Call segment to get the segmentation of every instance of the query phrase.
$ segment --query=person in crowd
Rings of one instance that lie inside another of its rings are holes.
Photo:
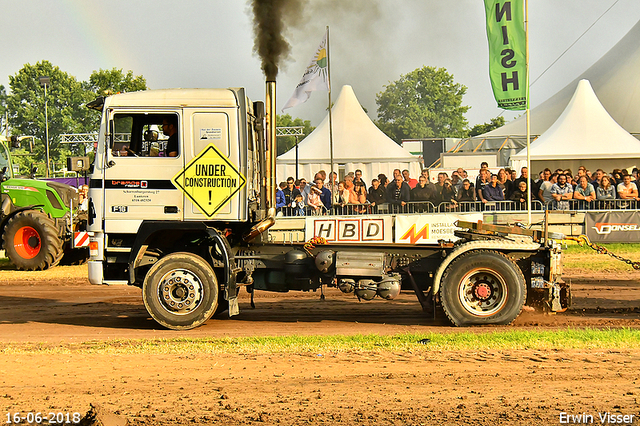
[[[304,216],[306,213],[305,205],[303,199],[302,195],[298,192],[295,196],[294,200],[292,201],[291,206],[293,216]]]
[[[456,192],[451,180],[447,178],[444,182],[441,192],[441,202],[448,203],[454,203],[455,205]]]
[[[315,180],[315,186],[320,192],[320,198],[327,211],[331,208],[332,202],[332,194],[330,190],[324,186],[324,180],[320,177]]]
[[[404,180],[409,186],[412,190],[418,184],[418,180],[415,179],[410,177],[410,174],[408,169],[406,169],[402,171],[402,175]]]
[[[616,199],[616,192],[614,187],[611,183],[611,179],[606,175],[602,177],[600,185],[596,189],[596,199],[600,201],[605,200],[612,200]]]
[[[365,192],[367,191],[367,187],[362,177],[362,171],[359,169],[358,168],[355,172],[354,177],[354,184],[358,183],[356,182],[361,182],[363,187],[364,187]]]
[[[508,179],[505,169],[500,168],[497,174],[498,181],[497,182],[498,187],[502,190],[505,199],[509,199],[510,196],[514,190],[514,183]]]
[[[333,192],[335,188],[337,190],[338,181],[337,180],[337,174],[336,172],[332,172],[331,174],[330,172],[330,178],[328,183],[324,186],[331,192]]]
[[[594,173],[592,177],[594,179],[590,182],[594,188],[595,189],[599,186],[601,181],[602,177],[606,175],[606,174],[602,169],[597,169]],[[613,184],[615,188],[615,186],[614,182],[611,183]]]
[[[378,179],[373,179],[370,186],[368,194],[367,199],[371,204],[373,206],[377,206],[385,202],[385,189],[380,183]]]
[[[367,200],[366,197],[367,193],[362,182],[360,181],[354,181],[354,190],[350,194],[350,204],[365,204]]]
[[[326,207],[323,202],[321,196],[322,198],[322,190],[316,186],[312,186],[310,191],[306,205],[307,205],[307,211],[309,215],[317,215],[321,214],[325,211]],[[320,179],[317,180],[320,181]]]
[[[573,197],[573,188],[567,181],[567,177],[563,174],[559,174],[557,178],[557,182],[552,186],[551,191],[552,196],[554,200],[555,205],[555,209],[560,210],[569,210],[569,204],[568,200],[571,200]]]
[[[611,175],[614,181],[616,186],[623,182],[623,175],[621,170],[616,168],[612,171]]]
[[[427,179],[424,175],[421,175],[418,180],[418,184],[411,191],[411,201],[416,202],[420,201],[433,203],[435,194],[435,189],[433,185],[429,185]],[[421,203],[416,205],[416,211],[421,212],[427,209],[427,203]]]
[[[295,182],[293,177],[288,177],[286,183],[287,181],[287,187],[283,190],[285,198],[285,205],[288,207],[292,207],[292,203],[295,201],[297,194],[301,194],[298,188],[296,188],[294,184]]]
[[[347,189],[350,193],[354,192],[355,188],[355,186],[353,182],[353,177],[351,177],[348,173],[344,178],[343,182],[344,182],[345,189]]]
[[[482,189],[483,195],[483,202],[498,201],[504,201],[504,195],[502,191],[498,185],[498,178],[497,174],[492,174],[490,182],[484,186],[483,191]]]
[[[343,207],[349,204],[350,195],[349,190],[346,189],[343,181],[338,183],[338,188],[334,195],[334,200],[333,204],[338,206]]]
[[[573,198],[577,200],[581,200],[585,203],[589,203],[596,199],[596,193],[591,183],[589,183],[586,176],[581,176],[578,181],[578,183],[574,191]],[[586,205],[583,205],[581,207],[585,209]]]
[[[462,187],[460,191],[458,191],[456,198],[456,202],[473,202],[476,200],[474,188],[469,179],[465,178],[462,182]]]
[[[385,174],[379,174],[378,176],[378,180],[380,184],[380,186],[386,189],[387,185],[388,185],[389,181]]]
[[[518,188],[513,191],[509,199],[515,203],[515,210],[523,210],[527,209],[527,186],[526,181],[519,181]]]
[[[538,198],[540,190],[545,182],[549,181],[552,173],[550,169],[549,168],[545,168],[542,172],[541,178],[537,181],[534,184],[531,189],[532,197],[537,198]]]
[[[490,178],[490,173],[488,169],[481,169],[477,178],[475,187],[477,198],[481,202],[485,203],[488,201],[484,197],[484,190],[485,186],[489,184]]]
[[[462,188],[462,179],[460,174],[457,170],[452,172],[452,176],[451,179],[452,185],[456,193]]]
[[[303,201],[304,201],[306,205],[308,202],[308,196],[311,190],[311,186],[307,184],[306,179],[304,178],[300,178],[298,184],[298,188],[300,192],[303,197]]]
[[[540,187],[537,194],[538,198],[542,203],[546,205],[554,201],[554,199],[551,193],[551,189],[553,185],[557,182],[558,173],[554,172],[554,173],[550,175],[549,179],[544,181]]]
[[[534,181],[529,176],[529,172],[527,167],[522,167],[521,170],[521,176],[514,181],[514,186],[515,188],[519,187],[519,182],[524,180],[525,182],[533,188]]]
[[[285,194],[284,194],[283,190],[288,187],[286,182],[280,182],[279,187],[276,191],[276,210],[279,211],[282,207],[286,206]]]
[[[406,206],[409,201],[410,203],[410,188],[408,184],[403,180],[402,175],[395,178],[394,182],[389,184],[387,188],[387,202],[393,205],[398,207],[402,207]]]
[[[638,200],[638,190],[636,185],[633,181],[632,183],[630,174],[623,177],[623,182],[617,185],[618,198],[626,200]]]
[[[638,168],[634,167],[631,174],[632,176],[632,181],[634,181],[634,182],[638,180],[638,172],[639,172]]]
[[[88,185],[81,185],[78,189],[78,209],[81,211],[87,211],[88,209],[88,192],[89,188]]]

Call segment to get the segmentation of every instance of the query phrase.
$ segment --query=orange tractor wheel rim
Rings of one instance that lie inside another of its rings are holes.
[[[16,251],[19,256],[25,259],[32,259],[39,254],[41,247],[41,240],[37,231],[33,228],[28,226],[24,226],[17,231],[14,238],[14,246]]]

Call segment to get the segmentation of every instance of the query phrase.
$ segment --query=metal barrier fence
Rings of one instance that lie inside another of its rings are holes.
[[[279,212],[279,216],[316,216],[329,214],[350,216],[357,215],[380,214],[392,213],[397,214],[452,213],[497,212],[527,212],[527,207],[526,203],[510,201],[492,201],[484,203],[479,201],[473,202],[441,203],[437,206],[430,202],[408,202],[403,205],[386,203],[373,206],[369,204],[357,204],[335,205],[328,210],[324,207],[317,209],[307,205],[302,208],[290,207],[282,207]],[[537,200],[533,201],[531,211],[540,212],[547,210],[592,211],[629,210],[640,210],[640,202],[635,200],[626,200],[616,199],[614,200],[596,200],[588,202],[582,200],[554,201],[545,204]]]

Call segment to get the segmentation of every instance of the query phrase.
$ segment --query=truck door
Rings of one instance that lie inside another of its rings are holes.
[[[179,182],[185,187],[184,214],[186,220],[246,220],[247,203],[245,170],[246,166],[246,155],[240,155],[247,150],[242,147],[240,133],[238,129],[238,108],[184,108],[183,113],[185,128],[184,141],[185,171]]]
[[[106,232],[136,232],[142,220],[181,220],[185,217],[182,192],[172,184],[171,179],[184,168],[184,155],[182,151],[182,120],[178,111],[156,112],[114,110],[109,113],[110,138],[106,156],[104,216],[107,226]]]

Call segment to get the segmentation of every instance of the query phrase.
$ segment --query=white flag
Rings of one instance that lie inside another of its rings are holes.
[[[327,32],[324,37],[314,56],[311,60],[293,94],[282,109],[283,113],[284,110],[305,102],[308,100],[312,91],[321,90],[329,90],[328,68],[327,47]]]

